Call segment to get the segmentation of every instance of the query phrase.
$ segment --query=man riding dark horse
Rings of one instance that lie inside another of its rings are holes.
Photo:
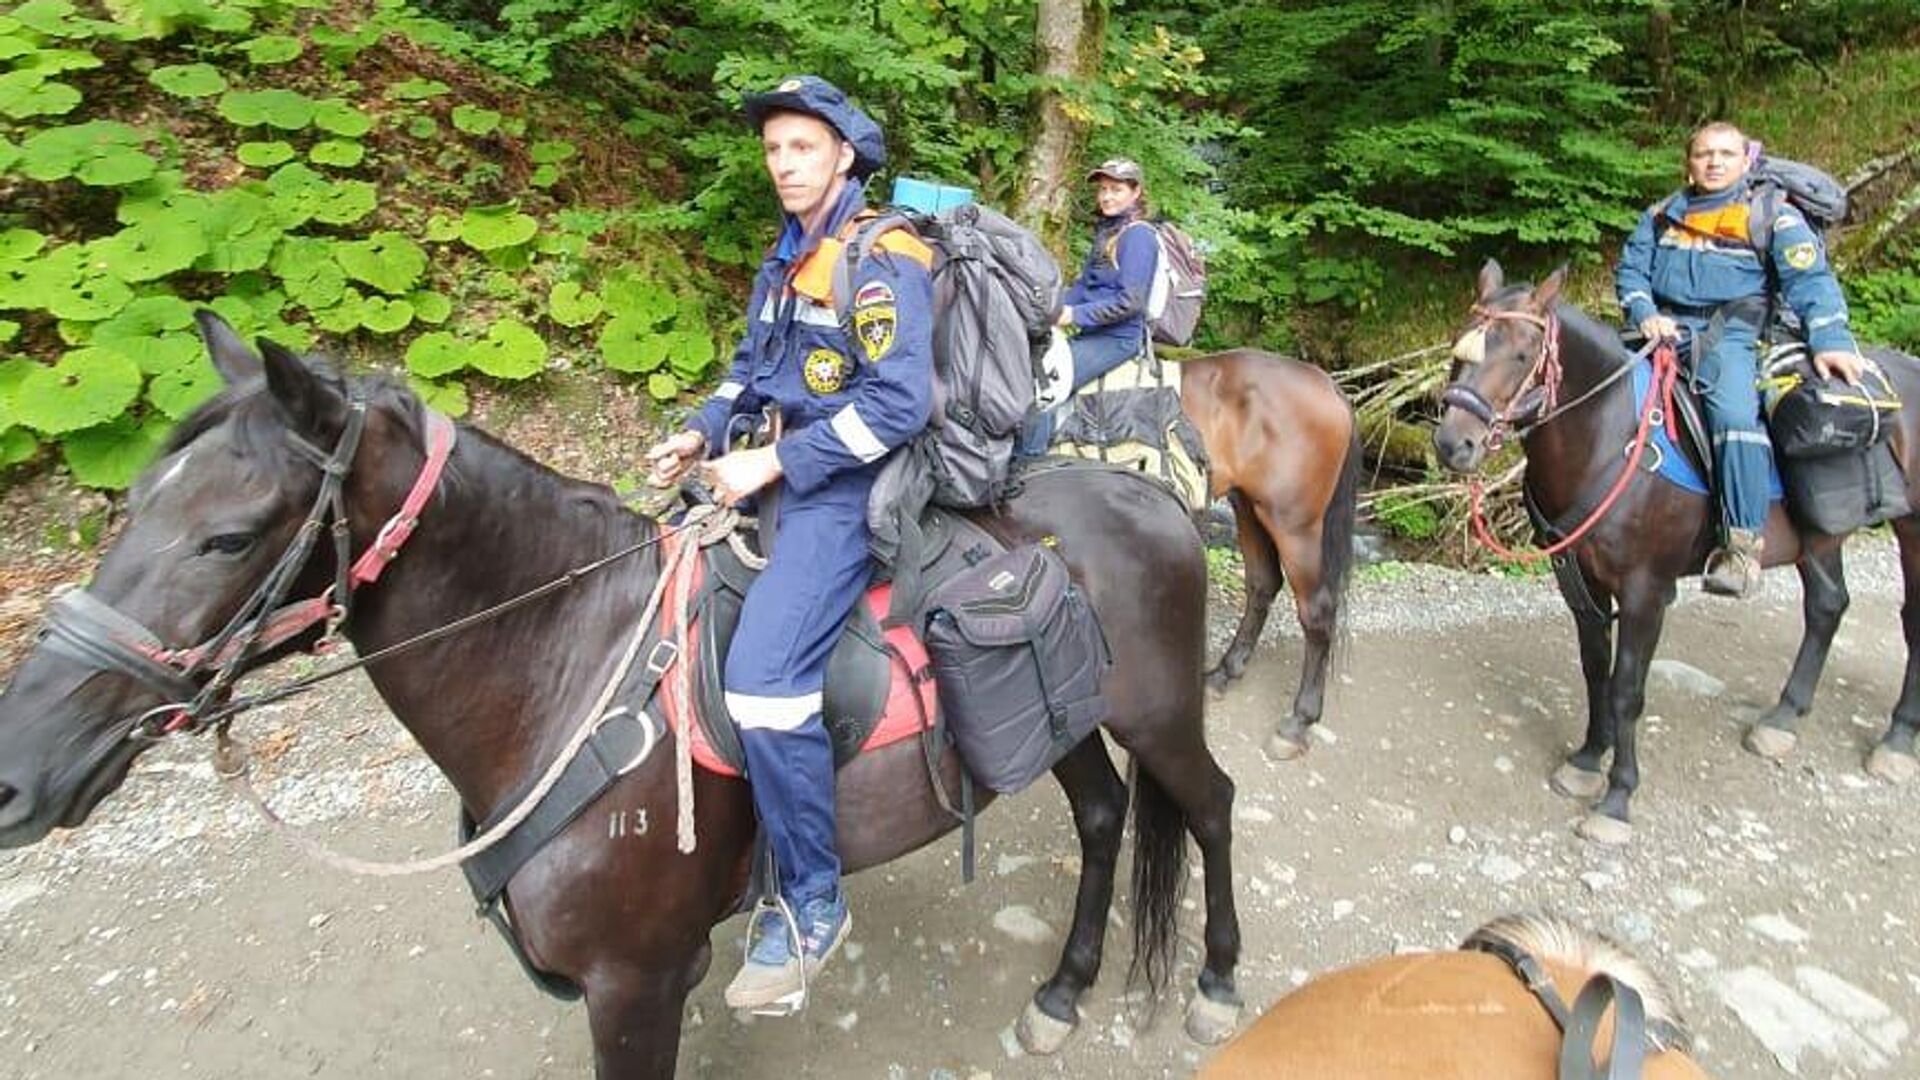
[[[886,161],[882,130],[830,83],[805,75],[746,100],[746,116],[760,131],[768,172],[784,211],[783,231],[756,278],[747,310],[748,328],[726,379],[686,429],[648,451],[656,483],[673,484],[704,456],[716,498],[729,507],[778,483],[784,487],[775,512],[779,543],[747,596],[725,664],[726,706],[740,727],[754,802],[779,868],[778,902],[755,917],[746,965],[726,990],[728,1004],[741,1009],[799,1008],[807,982],[847,936],[851,918],[839,886],[841,863],[835,847],[834,758],[822,713],[822,692],[830,655],[870,576],[866,503],[884,457],[926,427],[932,401],[930,250],[904,230],[884,233],[854,279],[849,326],[836,313],[832,271],[845,233],[867,209],[862,182]],[[772,445],[731,452],[728,445],[734,418],[777,408],[785,435]],[[787,930],[789,918],[797,921],[802,945],[797,956]]]
[[[1864,364],[1848,325],[1848,311],[1820,239],[1799,210],[1783,199],[1761,200],[1750,183],[1751,145],[1746,135],[1729,123],[1711,123],[1696,130],[1688,140],[1685,169],[1688,186],[1645,210],[1624,249],[1616,273],[1617,293],[1627,321],[1650,340],[1676,340],[1684,329],[1691,342],[1693,373],[1703,390],[1720,502],[1720,547],[1709,559],[1703,584],[1707,592],[1736,597],[1750,596],[1761,576],[1761,534],[1767,516],[1770,444],[1760,414],[1757,349],[1776,290],[1800,322],[1820,375],[1858,381]]]

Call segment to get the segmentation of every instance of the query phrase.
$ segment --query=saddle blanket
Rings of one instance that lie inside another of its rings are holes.
[[[887,659],[884,701],[875,717],[871,706],[841,707],[840,685],[830,686],[825,719],[835,744],[837,768],[856,755],[919,736],[933,726],[938,708],[936,687],[925,645],[910,626],[879,629],[891,601],[892,586],[889,581],[870,588],[854,614],[840,649],[866,652],[867,670],[854,676],[872,686],[882,656]],[[696,766],[729,778],[743,775],[737,732],[724,714],[720,688],[726,642],[731,638],[732,620],[724,627],[702,626],[718,614],[712,605],[694,614],[696,632],[690,634],[690,653],[667,678],[699,681],[687,699],[694,705],[696,717],[679,716],[677,693],[660,693],[655,701],[673,730],[691,732],[691,753]],[[703,559],[696,591],[712,595],[704,580],[713,568]],[[841,671],[843,664],[832,664],[830,678]],[[877,633],[880,649],[870,648]]]
[[[1687,491],[1704,496],[1711,493],[1708,481],[1689,455],[1681,450],[1671,434],[1678,422],[1678,417],[1666,417],[1666,423],[1655,427],[1649,446],[1657,461],[1656,473],[1669,482]],[[1635,360],[1632,375],[1633,398],[1636,414],[1644,407],[1647,396],[1651,391],[1652,365],[1648,359]],[[1770,457],[1768,483],[1769,501],[1779,501],[1785,496],[1778,461]],[[1675,387],[1675,396],[1691,393],[1680,380]]]

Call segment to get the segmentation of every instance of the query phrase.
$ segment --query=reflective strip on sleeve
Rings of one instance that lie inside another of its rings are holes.
[[[768,696],[739,693],[728,691],[724,696],[726,706],[733,719],[744,729],[791,731],[798,728],[814,715],[822,711],[822,693],[818,691],[796,696]]]
[[[870,463],[884,456],[888,449],[876,436],[852,404],[848,405],[834,415],[830,424],[831,428],[851,452],[863,462]]]

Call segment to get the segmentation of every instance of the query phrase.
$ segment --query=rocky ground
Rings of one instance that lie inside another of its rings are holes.
[[[1885,787],[1859,770],[1900,688],[1902,657],[1891,546],[1869,538],[1851,560],[1855,602],[1797,756],[1777,767],[1740,750],[1742,725],[1778,691],[1799,627],[1792,576],[1772,574],[1765,598],[1744,606],[1686,595],[1673,612],[1642,738],[1644,774],[1632,847],[1599,849],[1572,834],[1579,811],[1543,783],[1583,716],[1571,628],[1548,582],[1390,565],[1366,570],[1352,601],[1353,638],[1315,750],[1301,763],[1270,764],[1259,747],[1292,692],[1299,646],[1284,609],[1249,675],[1209,713],[1216,752],[1238,783],[1236,862],[1245,947],[1239,980],[1251,1008],[1264,1006],[1317,971],[1396,949],[1448,946],[1495,913],[1548,906],[1623,940],[1669,976],[1698,1035],[1698,1059],[1720,1076],[1920,1076],[1910,1025],[1920,1016],[1920,846],[1914,790]],[[86,828],[0,858],[0,1077],[582,1077],[591,1071],[583,1009],[541,998],[479,921],[457,873],[400,881],[347,879],[292,852],[214,782],[198,745],[154,752]],[[800,1020],[739,1022],[719,1002],[741,923],[718,928],[716,973],[693,995],[680,1065],[687,1077],[894,1077],[1186,1076],[1206,1055],[1180,1033],[1176,1001],[1147,1026],[1126,987],[1125,902],[1117,907],[1107,970],[1086,1001],[1082,1028],[1057,1059],[1023,1057],[1010,1025],[1054,961],[1070,911],[1076,848],[1058,789],[1044,783],[983,817],[980,880],[963,887],[951,840],[848,884],[857,919],[852,942]],[[358,852],[397,858],[442,850],[452,838],[453,798],[362,683],[255,714],[247,728],[269,757],[270,801],[325,840]],[[1191,986],[1200,929],[1196,881],[1183,927],[1182,994]],[[7,612],[45,583],[8,581]],[[1216,634],[1231,630],[1231,597],[1219,596]]]

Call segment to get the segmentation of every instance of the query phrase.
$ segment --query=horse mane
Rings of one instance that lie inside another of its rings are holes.
[[[274,413],[265,378],[253,378],[229,386],[194,409],[174,427],[155,456],[156,460],[182,449],[212,429],[231,422],[237,443],[251,455],[268,446],[284,446],[284,421]],[[328,362],[309,362],[318,376],[344,393],[350,385],[359,389],[372,409],[389,412],[400,419],[416,446],[424,447],[423,406],[415,394],[398,380],[382,373],[345,379]]]
[[[1596,319],[1577,306],[1566,303],[1556,305],[1556,313],[1561,327],[1563,356],[1570,345],[1578,346],[1595,355],[1611,358],[1616,366],[1625,363],[1631,355],[1616,328]]]
[[[1677,1008],[1672,992],[1652,969],[1618,942],[1586,929],[1561,916],[1543,912],[1505,914],[1479,927],[1462,944],[1463,948],[1481,940],[1502,943],[1542,960],[1555,960],[1582,973],[1584,977],[1605,973],[1640,992],[1649,1022],[1663,1021],[1679,1034],[1679,1044],[1673,1049],[1685,1049],[1692,1036]]]

